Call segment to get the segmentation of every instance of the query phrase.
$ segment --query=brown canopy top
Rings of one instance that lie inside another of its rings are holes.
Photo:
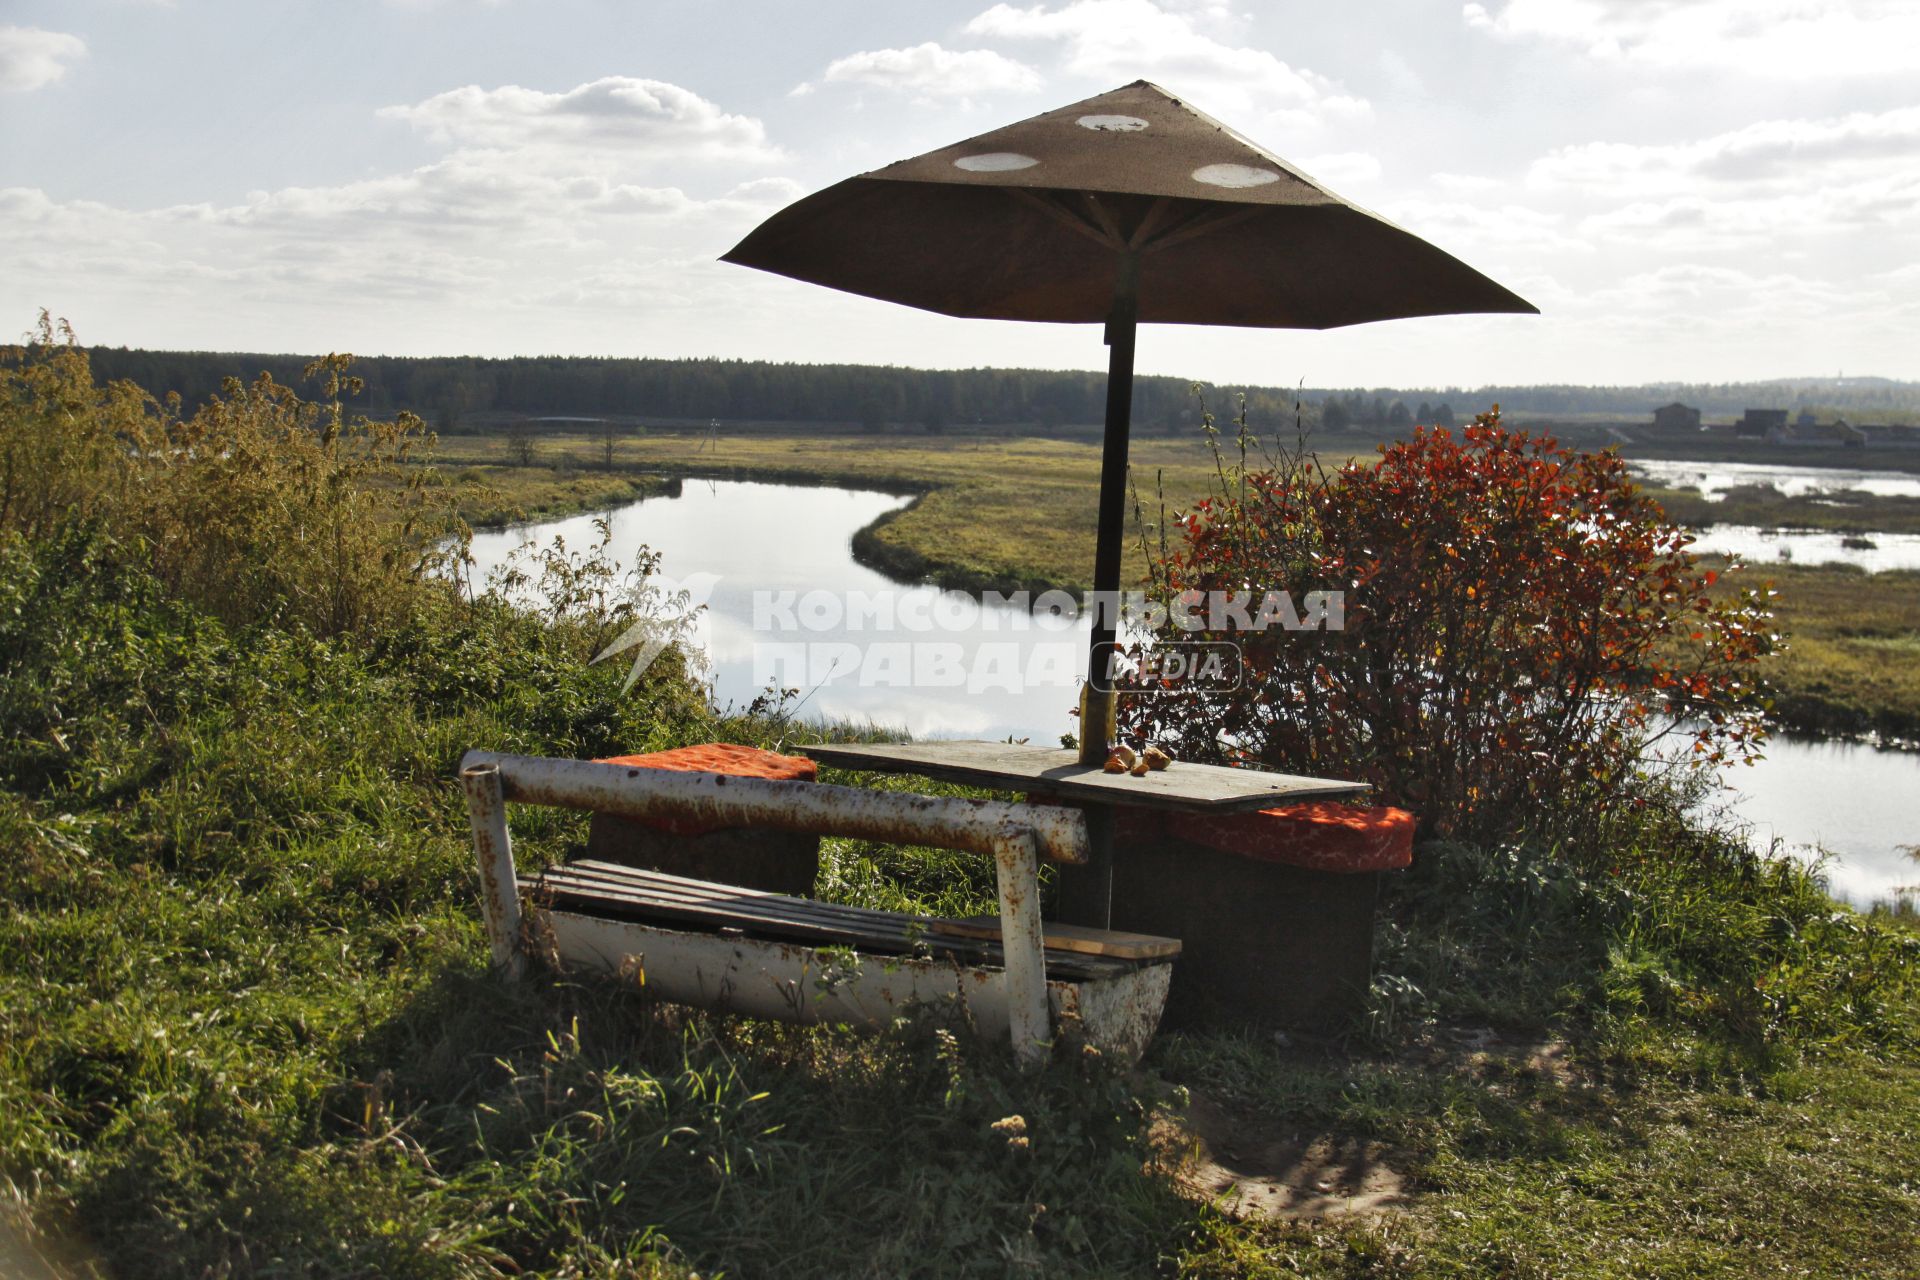
[[[1143,81],[845,181],[788,206],[758,227],[723,259],[874,298],[956,316],[1059,322],[1099,322],[1110,317],[1121,262],[1137,255],[1138,321],[1147,322],[1320,329],[1389,318],[1475,312],[1534,312],[1532,305],[1440,249],[1320,187],[1267,151],[1151,83]]]

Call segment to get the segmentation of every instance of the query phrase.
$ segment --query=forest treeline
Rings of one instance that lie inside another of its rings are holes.
[[[443,432],[471,429],[504,417],[569,416],[843,424],[875,430],[888,426],[965,430],[976,425],[1058,427],[1102,421],[1106,380],[1102,372],[983,368],[956,370],[735,360],[584,357],[375,357],[356,359],[354,371],[366,381],[361,406],[375,414],[410,408]],[[1410,422],[1442,422],[1499,403],[1512,415],[1606,414],[1635,419],[1676,398],[1713,415],[1737,414],[1749,407],[1836,409],[1867,417],[1896,415],[1920,405],[1920,384],[1861,378],[1850,383],[1657,384],[1629,387],[1532,386],[1426,389],[1340,389],[1205,385],[1210,408],[1229,410],[1244,393],[1252,421],[1268,424],[1288,422],[1301,402],[1310,421],[1332,428],[1402,428]],[[93,368],[105,379],[128,379],[159,396],[178,391],[189,410],[213,396],[226,377],[252,378],[263,372],[294,386],[311,356],[93,348]],[[1135,380],[1134,422],[1141,431],[1173,430],[1198,418],[1191,380],[1145,375]]]

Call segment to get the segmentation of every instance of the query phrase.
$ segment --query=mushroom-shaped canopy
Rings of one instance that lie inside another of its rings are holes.
[[[1109,319],[1123,262],[1137,267],[1137,319],[1142,322],[1318,329],[1410,316],[1482,312],[1534,313],[1533,305],[1428,242],[1328,191],[1269,152],[1152,83],[1140,82],[839,183],[787,206],[758,227],[723,260],[862,295],[955,316],[1072,323]]]

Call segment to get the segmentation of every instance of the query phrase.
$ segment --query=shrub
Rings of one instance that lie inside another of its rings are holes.
[[[325,636],[360,631],[405,616],[432,578],[422,571],[444,557],[465,531],[434,472],[407,462],[433,440],[417,416],[404,412],[388,423],[346,413],[343,400],[361,388],[346,372],[352,357],[331,355],[308,366],[325,400],[310,403],[264,374],[248,385],[235,379],[190,417],[181,417],[175,397],[163,403],[125,382],[96,387],[87,357],[64,324],[55,326],[44,313],[30,342],[0,351],[0,527],[39,540],[69,518],[95,518],[122,543],[143,545],[154,573],[175,595],[230,625],[276,616]]]
[[[1239,462],[1220,462],[1217,492],[1173,520],[1178,537],[1148,551],[1154,585],[1170,599],[1194,591],[1257,599],[1273,588],[1342,592],[1344,628],[1227,630],[1225,617],[1194,633],[1163,626],[1157,639],[1234,641],[1242,649],[1245,687],[1223,692],[1190,687],[1123,699],[1125,725],[1137,736],[1170,744],[1182,758],[1222,760],[1370,782],[1384,801],[1416,810],[1431,833],[1486,840],[1518,832],[1589,837],[1650,769],[1649,742],[1671,731],[1691,738],[1690,759],[1716,763],[1750,754],[1762,739],[1766,701],[1751,668],[1774,644],[1762,591],[1715,599],[1708,591],[1717,578],[1686,549],[1691,539],[1630,482],[1615,453],[1580,453],[1501,425],[1497,407],[1460,432],[1420,427],[1409,441],[1382,447],[1378,463],[1325,472],[1304,448],[1249,467],[1244,419]]]
[[[100,513],[122,495],[133,471],[127,443],[147,429],[146,420],[155,408],[151,398],[128,382],[96,387],[84,351],[75,345],[71,328],[42,312],[34,335],[25,346],[0,348],[0,530],[12,530],[32,540],[47,535],[70,517],[86,518]]]

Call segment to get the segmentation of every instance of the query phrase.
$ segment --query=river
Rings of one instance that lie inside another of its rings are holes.
[[[688,480],[679,498],[652,498],[610,511],[613,555],[627,558],[642,543],[660,553],[662,578],[706,604],[693,642],[706,649],[715,701],[743,708],[771,683],[801,689],[797,715],[806,720],[846,720],[928,737],[1053,741],[1075,727],[1070,711],[1084,662],[1085,620],[991,603],[927,585],[901,585],[852,560],[849,540],[855,531],[910,499],[881,492],[736,481]],[[1762,845],[1774,839],[1804,857],[1818,844],[1831,855],[1827,876],[1835,895],[1863,904],[1920,879],[1920,869],[1898,849],[1920,839],[1905,793],[1920,786],[1920,755],[1880,751],[1862,745],[1775,738],[1762,763],[1730,772],[1723,802]],[[523,544],[561,537],[576,551],[595,541],[594,517],[585,515],[476,534],[472,548],[479,580]]]

